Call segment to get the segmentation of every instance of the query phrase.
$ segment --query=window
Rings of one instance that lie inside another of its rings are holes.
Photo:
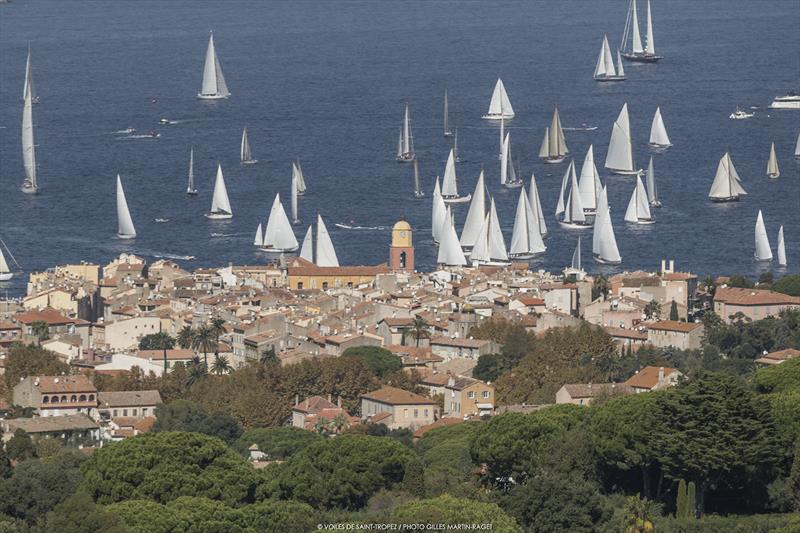
[[[414,417],[415,419],[419,417],[419,414],[418,409],[414,409],[413,412]]]
[[[489,391],[484,391],[482,392],[482,396],[484,399],[488,399],[490,395]]]
[[[123,409],[122,414],[123,412],[123,416],[128,416],[128,411],[127,409]]]
[[[43,396],[42,399],[42,403],[48,403],[49,401],[49,397],[47,396]]]
[[[400,253],[400,266],[401,270],[406,268],[407,257],[407,253],[404,251]]]
[[[114,409],[112,413],[113,418],[118,416],[118,410],[116,409]]]
[[[80,395],[79,400],[81,402],[85,402],[86,400],[86,396],[87,395],[84,394]]]
[[[475,397],[475,392],[473,391],[469,391],[468,394],[468,398],[470,399],[474,399]]]
[[[72,395],[70,399],[71,402],[77,402],[77,397],[76,395]]]
[[[429,410],[425,408],[424,413],[425,418],[428,418],[429,414]]]
[[[138,415],[137,411],[139,411],[135,408],[133,409],[132,410],[132,416],[134,416],[134,417]]]
[[[298,282],[297,284],[297,288],[298,290],[302,290],[303,288],[303,282]]]
[[[148,408],[144,407],[146,408],[142,408],[142,416],[147,416]]]
[[[94,394],[90,394],[88,398],[89,401],[94,401],[95,399]]]
[[[66,395],[62,395],[60,399],[61,403],[63,403],[67,402],[67,397]]]
[[[322,290],[328,290],[328,282],[326,281],[324,282],[322,282]]]
[[[409,410],[406,408],[403,413],[404,418],[408,419],[408,414]]]
[[[353,284],[352,282],[348,282],[347,284],[347,288],[351,289],[353,288]]]

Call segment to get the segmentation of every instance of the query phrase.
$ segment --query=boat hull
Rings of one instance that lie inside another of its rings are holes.
[[[198,93],[196,97],[199,99],[204,100],[218,100],[225,99],[229,98],[230,95],[208,94],[206,94]]]
[[[544,163],[549,164],[558,164],[563,162],[566,158],[566,156],[562,156],[564,157],[552,157],[540,158]]]
[[[628,221],[626,220],[628,223],[636,225],[650,225],[655,223],[656,222],[654,218],[650,219],[638,219],[638,220],[634,222]]]
[[[512,263],[509,261],[492,260],[488,261],[476,261],[472,262],[472,267],[489,266],[508,266]]]
[[[600,76],[593,78],[598,82],[619,82],[624,81],[628,78],[625,76]]]
[[[34,195],[39,193],[39,188],[37,187],[28,187],[24,186],[20,189],[24,194]]]
[[[527,253],[513,254],[509,254],[509,258],[511,259],[528,260],[533,259],[541,255],[545,252],[525,252]]]
[[[507,182],[502,185],[506,188],[510,189],[514,189],[522,187],[523,183],[524,182],[517,180],[519,181]]]
[[[117,233],[117,238],[121,239],[126,240],[134,239],[136,236],[136,234],[131,235],[129,234],[123,234]]]
[[[779,173],[773,174],[769,174],[768,172],[767,177],[770,179],[777,179],[780,175]]]
[[[473,196],[470,194],[466,196],[450,197],[443,197],[444,202],[448,204],[457,204],[469,202]]]
[[[794,100],[792,101],[777,101],[779,102],[774,101],[770,104],[769,108],[774,109],[800,109],[800,100]]]
[[[216,220],[230,219],[234,216],[230,213],[208,213],[204,216],[209,219]]]
[[[666,149],[672,146],[671,144],[666,144],[648,143],[648,147],[652,148],[650,149],[662,150]]]
[[[596,262],[601,264],[610,265],[617,265],[621,264],[621,260],[617,261],[613,261],[607,260],[602,258],[596,254],[593,254],[593,257]]]
[[[0,281],[7,281],[12,279],[14,275],[13,273],[9,272],[7,273],[0,273]]]
[[[649,203],[650,207],[656,208],[660,208],[662,207],[662,203],[660,201],[656,200],[657,201],[652,201]]]
[[[194,196],[198,195],[198,191],[196,190],[187,190],[186,193],[187,195]]]
[[[588,229],[592,227],[592,224],[587,223],[583,224],[579,224],[570,222],[566,222],[559,220],[558,222],[560,226],[566,229],[575,229],[577,230]]]
[[[738,197],[732,197],[720,198],[712,197],[710,198],[712,202],[719,203],[737,202],[741,199],[737,196]]]
[[[259,161],[257,160],[248,160],[244,161],[239,162],[243,165],[253,165],[257,163]]]
[[[270,247],[265,247],[261,246],[263,247],[259,247],[259,250],[266,252],[279,253],[289,253],[297,251],[299,248],[299,246],[291,248],[285,249],[276,248]]]
[[[636,170],[627,170],[615,169],[609,168],[608,170],[612,173],[618,175],[630,176],[634,176],[638,175],[642,173],[642,169]]]
[[[486,114],[481,117],[481,118],[485,120],[508,120],[513,119],[515,115],[513,114]]]
[[[444,137],[453,137],[454,135],[454,133],[449,131],[448,132],[444,132]]]
[[[632,62],[651,63],[656,63],[664,57],[651,54],[641,53],[621,53],[622,57],[627,60]]]
[[[767,263],[772,262],[773,258],[772,257],[766,258],[760,258],[754,255],[754,259],[756,262],[763,263]]]
[[[414,197],[418,199],[424,198],[425,196],[424,192],[415,192]]]
[[[414,161],[415,157],[415,155],[413,154],[408,153],[397,156],[396,159],[397,161],[402,163],[403,162],[410,162]]]

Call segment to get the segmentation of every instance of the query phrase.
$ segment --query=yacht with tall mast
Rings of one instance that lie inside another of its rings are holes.
[[[596,212],[597,202],[602,186],[597,168],[594,162],[593,151],[593,145],[589,145],[581,170],[578,187],[584,212],[588,215],[592,215]]]
[[[534,173],[532,171],[529,192],[529,203],[534,215],[538,222],[538,227],[542,237],[546,236],[548,232],[545,220],[544,211],[543,211]]]
[[[641,173],[641,169],[637,169],[634,162],[632,140],[628,110],[627,103],[625,103],[622,108],[613,126],[606,158],[605,163],[605,167],[613,173],[621,175],[637,175]]]
[[[539,151],[539,158],[546,163],[555,164],[563,162],[569,152],[566,144],[557,106],[555,107],[550,127],[546,129],[543,141]]]
[[[458,130],[456,127],[454,135],[453,149],[455,157],[455,162],[457,163],[461,162],[458,149]]]
[[[291,225],[281,201],[279,192],[275,198],[269,214],[262,241],[260,248],[265,251],[286,253],[296,251],[299,247]]]
[[[257,160],[253,158],[248,136],[246,125],[243,130],[240,147],[240,160],[241,164],[246,165],[251,165],[257,163]]]
[[[581,200],[581,195],[576,175],[574,161],[571,161],[569,166],[563,178],[556,213],[556,218],[561,226],[568,229],[583,229],[591,226],[591,222],[586,217]]]
[[[397,160],[400,162],[408,162],[413,160],[415,156],[413,145],[413,136],[411,131],[410,116],[410,111],[408,103],[406,103],[403,121],[400,132],[398,147]]]
[[[307,187],[305,177],[299,159],[293,162],[292,173],[296,179],[297,187],[297,195],[302,196],[306,193]]]
[[[534,213],[527,196],[523,187],[520,192],[511,239],[509,253],[509,257],[513,259],[530,259],[545,252],[546,250],[539,228],[538,218]]]
[[[414,183],[414,194],[415,198],[424,198],[425,194],[421,187],[420,181],[419,168],[419,161],[416,157],[413,163]]]
[[[0,261],[0,282],[7,281],[11,280],[14,275],[13,271],[11,270],[3,252],[4,243],[0,243]]]
[[[795,146],[794,154],[794,158],[796,159],[800,159],[800,133],[798,133]]]
[[[32,104],[39,104],[39,97],[36,92],[34,86],[32,74],[31,47],[29,43],[26,63],[25,78],[23,93],[23,102],[30,92]]]
[[[614,65],[614,59],[611,53],[610,47],[608,42],[607,35],[604,36],[594,73],[594,79],[599,82],[603,82],[626,81],[626,76],[619,51],[617,51],[617,66]]]
[[[116,181],[116,203],[118,224],[117,237],[121,239],[132,239],[136,237],[136,233],[130,213],[123,188],[120,175],[118,173]]]
[[[660,149],[664,149],[672,146],[664,124],[660,109],[660,107],[657,107],[653,119],[651,126],[649,144],[650,147]]]
[[[486,198],[484,172],[482,168],[474,192],[471,197],[469,209],[465,220],[460,239],[460,244],[465,251],[471,250],[474,246],[486,215]]]
[[[434,189],[432,196],[432,224],[431,228],[432,238],[435,244],[441,242],[441,235],[447,213],[447,207],[442,197],[439,177],[437,176]]]
[[[470,261],[474,266],[481,265],[485,265],[500,266],[510,264],[508,252],[504,240],[501,229],[501,225],[498,217],[494,198],[491,198],[489,212],[485,215],[483,223],[481,227],[470,255]]]
[[[292,220],[292,224],[299,224],[299,198],[298,189],[297,174],[293,171],[291,181],[291,204]]]
[[[447,161],[441,188],[441,195],[444,202],[449,204],[456,203],[465,203],[470,201],[472,195],[463,196],[459,196],[458,189],[455,162],[454,150],[451,148]]]
[[[215,184],[213,192],[211,211],[204,216],[210,219],[231,219],[233,215],[221,167],[218,163],[218,168],[215,180]]]
[[[780,172],[776,154],[775,145],[773,141],[771,145],[770,153],[767,165],[767,177],[771,179],[775,179],[780,176]]]
[[[491,99],[487,114],[482,116],[483,119],[492,120],[509,119],[513,118],[515,114],[504,85],[502,79],[498,78]]]
[[[445,212],[442,222],[442,226],[440,229],[441,234],[437,256],[437,264],[440,265],[453,267],[466,265],[467,261],[462,249],[454,226],[450,217]]]
[[[622,260],[618,248],[611,219],[607,193],[607,187],[604,187],[598,200],[598,207],[593,232],[592,250],[595,261],[602,264],[609,264],[614,265],[621,264]]]
[[[786,252],[785,247],[783,225],[781,225],[778,232],[777,249],[778,265],[782,267],[787,266]]]
[[[190,149],[190,157],[188,175],[188,180],[186,193],[193,196],[199,194],[195,186],[194,179],[193,146]]]
[[[636,183],[627,208],[624,219],[626,222],[643,225],[647,225],[655,223],[655,218],[651,215],[649,200],[648,196],[640,176],[636,176]]]
[[[450,137],[454,135],[449,123],[448,95],[447,90],[445,90],[444,95],[443,118],[443,133],[445,137]]]
[[[304,238],[301,248],[300,257],[321,267],[339,267],[339,261],[335,249],[326,226],[320,214],[318,214],[316,223],[317,229],[315,241],[313,238],[312,226],[309,226]]]
[[[767,262],[772,261],[773,257],[761,210],[758,211],[758,213],[755,228],[755,248],[754,257],[756,261],[763,262]]]
[[[39,190],[35,149],[32,110],[32,105],[33,91],[30,89],[26,92],[23,107],[22,126],[21,130],[23,163],[25,175],[21,189],[24,194],[37,194]]]
[[[197,98],[207,100],[227,99],[230,95],[215,48],[213,36],[213,32],[211,32],[209,38],[206,54],[201,91],[197,94]]]
[[[646,37],[644,46],[643,46],[639,27],[636,0],[630,0],[628,11],[621,44],[622,55],[625,59],[636,62],[655,63],[663,57],[656,55],[654,40],[652,17],[650,0],[647,0],[646,29]]]
[[[503,145],[502,155],[500,163],[500,179],[501,185],[507,188],[518,188],[522,186],[522,181],[516,172],[514,168],[511,150],[511,144],[510,131],[506,133]]]
[[[656,180],[652,156],[650,156],[646,177],[647,193],[650,207],[657,208],[663,207],[659,199],[657,191]]]
[[[740,197],[747,194],[741,184],[741,179],[738,174],[729,153],[727,151],[719,161],[716,173],[708,197],[715,202],[726,202],[739,201]]]

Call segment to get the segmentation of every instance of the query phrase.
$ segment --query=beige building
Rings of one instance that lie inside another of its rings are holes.
[[[139,341],[143,336],[157,333],[161,331],[161,319],[156,316],[141,316],[107,322],[103,324],[98,324],[95,328],[94,342],[96,346],[105,348],[111,351],[122,351],[138,348]]]
[[[142,391],[127,391],[99,392],[98,395],[99,402],[98,411],[101,417],[109,418],[128,417],[140,419],[147,417],[154,416],[156,407],[163,403],[160,394],[158,390],[146,390]]]
[[[633,376],[627,380],[624,384],[632,388],[634,392],[638,393],[667,388],[677,385],[679,380],[684,375],[676,368],[647,366],[640,370]]]
[[[784,309],[800,308],[800,297],[787,295],[768,290],[726,287],[718,287],[714,296],[714,312],[727,322],[731,322],[731,316],[740,313],[754,321],[771,316],[776,316]]]
[[[588,384],[565,384],[556,392],[556,404],[564,404],[587,405],[591,404],[596,397],[608,397],[617,395],[632,394],[633,392],[632,388],[624,384],[614,383],[606,383],[594,384],[590,383]]]
[[[497,344],[489,340],[465,338],[452,338],[443,336],[435,337],[430,340],[430,346],[433,354],[441,357],[446,361],[456,358],[464,358],[477,360],[480,356],[498,351]]]
[[[13,389],[13,403],[22,407],[33,407],[41,417],[85,414],[92,416],[96,414],[97,402],[97,391],[95,387],[87,376],[81,374],[66,376],[29,376],[21,380]]]
[[[472,378],[450,376],[444,388],[444,411],[443,416],[450,417],[463,417],[477,415],[491,415],[494,409],[495,391],[493,386]]]
[[[382,422],[387,425],[390,429],[407,428],[414,430],[424,425],[432,423],[438,415],[438,409],[436,402],[426,397],[393,387],[385,386],[375,391],[361,395],[361,415],[363,419]]]
[[[697,349],[701,347],[704,331],[704,327],[702,323],[690,323],[665,320],[648,325],[647,336],[648,342],[658,347],[665,348],[671,346],[682,350]]]

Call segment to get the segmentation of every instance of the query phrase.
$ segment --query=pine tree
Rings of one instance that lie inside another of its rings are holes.
[[[407,462],[403,480],[403,489],[410,494],[414,496],[421,497],[425,497],[424,469],[421,461],[417,457],[413,457]]]
[[[789,476],[789,486],[793,494],[794,494],[793,503],[794,510],[800,512],[800,439],[795,450],[795,454]]]
[[[681,478],[678,485],[677,493],[676,510],[675,516],[677,519],[681,519],[685,517],[686,513],[687,496],[686,491],[686,482]]]
[[[686,503],[685,518],[690,519],[694,519],[696,516],[696,488],[694,482],[690,481],[688,484],[687,491]]]
[[[669,314],[669,320],[674,321],[678,321],[679,319],[677,304],[675,300],[672,300],[672,301]]]

